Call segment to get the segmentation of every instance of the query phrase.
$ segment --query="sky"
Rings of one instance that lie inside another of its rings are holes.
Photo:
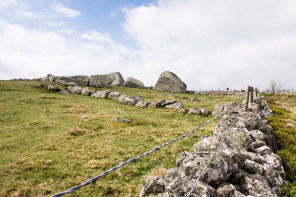
[[[187,84],[188,90],[233,89],[245,89],[247,85],[258,87],[262,90],[267,89],[272,79],[278,81],[284,89],[296,89],[296,0],[290,0],[175,0],[0,0],[0,80],[6,80],[14,78],[35,78],[45,76],[49,73],[60,76],[106,74],[112,72],[120,72],[124,78],[133,77],[140,80],[147,86],[154,86],[161,73],[165,71],[172,71],[177,75]]]

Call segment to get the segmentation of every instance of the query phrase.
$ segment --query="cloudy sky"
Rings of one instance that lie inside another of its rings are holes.
[[[44,76],[48,73],[56,75],[81,75],[104,74],[117,71],[121,73],[124,78],[131,76],[140,80],[147,86],[154,85],[162,71],[171,71],[178,75],[187,85],[189,90],[220,89],[230,88],[235,89],[245,88],[249,84],[265,90],[271,79],[278,80],[285,89],[296,89],[296,0],[290,0],[147,0],[0,0],[0,79],[23,78],[32,78]]]

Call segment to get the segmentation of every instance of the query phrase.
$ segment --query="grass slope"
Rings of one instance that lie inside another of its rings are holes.
[[[120,104],[117,100],[97,99],[81,95],[63,95],[49,92],[44,89],[35,88],[36,82],[0,81],[0,196],[49,196],[55,193],[60,192],[88,180],[90,176],[96,175],[128,159],[143,153],[194,128],[212,118],[212,116],[206,117],[179,113],[171,109],[147,108],[139,108]],[[130,165],[124,167],[102,178],[90,189],[86,187],[75,192],[72,196],[137,196],[147,176],[152,175],[163,176],[169,168],[175,167],[175,161],[178,154],[186,150],[191,152],[193,144],[199,140],[200,136],[212,133],[216,123],[212,124],[199,130],[192,135]],[[215,104],[224,104],[237,101],[240,96],[197,96],[202,102],[190,102],[190,98],[197,97],[193,94],[176,94],[178,100],[184,103],[187,110],[192,107],[214,109]],[[122,94],[133,96],[143,96],[144,100],[155,101],[163,99],[175,99],[168,96],[170,92],[162,92],[146,89],[115,87],[108,87],[112,91],[118,91]],[[113,120],[118,117],[133,119],[132,124],[117,123]],[[89,115],[86,119],[80,118],[84,115]],[[189,99],[182,99],[185,95]]]
[[[278,142],[279,147],[279,151],[277,153],[280,157],[282,159],[283,163],[289,183],[286,187],[284,187],[282,192],[282,196],[290,197],[296,196],[296,153],[295,155],[296,149],[296,96],[289,96],[285,95],[277,96],[277,99],[275,101],[273,96],[267,95],[269,105],[273,112],[274,112],[274,116],[268,117],[269,123],[274,129],[273,133],[276,138]]]

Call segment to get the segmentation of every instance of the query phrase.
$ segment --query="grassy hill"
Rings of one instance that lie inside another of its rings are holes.
[[[128,159],[150,150],[157,146],[186,132],[211,119],[213,116],[206,117],[198,115],[181,114],[174,110],[162,108],[139,108],[121,104],[117,100],[103,99],[95,99],[89,96],[77,95],[65,95],[49,92],[44,89],[36,88],[37,82],[9,81],[0,81],[0,196],[50,196],[88,180],[90,176],[96,175]],[[76,192],[71,196],[137,196],[147,176],[154,175],[163,176],[169,168],[175,167],[176,156],[183,151],[187,150],[191,151],[193,144],[197,142],[201,136],[211,134],[217,122],[216,121],[186,138],[164,148],[138,161],[134,164],[128,165],[100,179],[91,189],[84,187]],[[119,91],[122,95],[141,96],[148,101],[157,101],[163,99],[177,100],[184,103],[186,110],[192,107],[203,108],[213,110],[216,104],[224,104],[238,101],[241,96],[206,96],[190,94],[176,94],[177,98],[170,97],[171,92],[160,92],[148,89],[127,88],[119,87],[107,87],[112,91]],[[113,120],[118,117],[132,119],[132,124],[118,123]],[[190,98],[198,97],[201,102],[191,102]],[[82,118],[85,114],[88,118]]]

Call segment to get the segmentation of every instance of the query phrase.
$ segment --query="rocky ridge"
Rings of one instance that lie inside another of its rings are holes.
[[[181,196],[185,196],[191,189],[195,181],[206,165],[208,160],[213,153],[231,124],[236,120],[225,140],[221,145],[209,166],[193,191],[192,196],[234,197],[255,196],[280,196],[281,192],[281,188],[285,183],[285,174],[281,159],[275,154],[277,149],[276,141],[272,133],[272,128],[266,120],[266,116],[272,114],[267,104],[266,99],[262,96],[258,96],[245,112],[244,105],[236,105],[233,103],[223,107],[225,111],[231,109],[228,113],[223,116],[216,127],[212,135],[203,137],[202,140],[195,144],[192,152],[185,151],[178,156],[176,162],[177,168],[169,169],[164,178],[153,176],[149,177],[144,184],[140,193],[140,197],[149,196],[160,197]]]

